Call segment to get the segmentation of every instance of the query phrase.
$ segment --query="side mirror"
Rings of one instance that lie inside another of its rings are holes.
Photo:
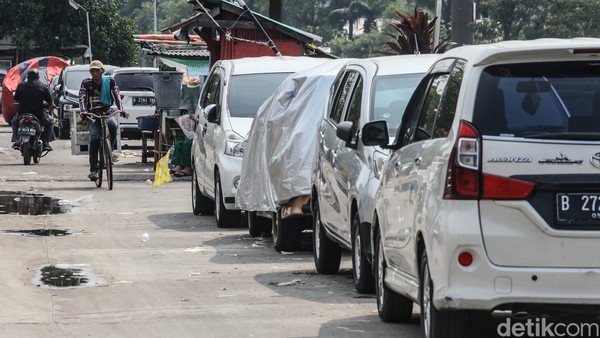
[[[218,114],[218,109],[216,104],[210,104],[204,108],[204,113],[208,122],[212,123],[216,123],[219,121]]]
[[[336,132],[336,136],[340,139],[346,143],[346,146],[351,146],[353,143],[353,138],[356,133],[354,123],[350,121],[342,121],[337,125]]]
[[[364,145],[369,146],[380,146],[384,148],[388,146],[389,138],[387,123],[383,119],[378,121],[372,121],[365,124],[362,129],[362,141]]]
[[[57,84],[54,88],[55,92],[60,92],[62,90],[62,86],[61,84]]]

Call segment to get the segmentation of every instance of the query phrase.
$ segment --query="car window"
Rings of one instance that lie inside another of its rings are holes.
[[[138,73],[118,73],[114,75],[114,79],[120,91],[153,91],[153,75],[150,73],[144,73],[140,72]]]
[[[440,107],[435,118],[434,127],[431,133],[432,138],[436,138],[447,137],[453,122],[456,111],[458,96],[464,73],[465,62],[461,60],[458,60],[453,69],[447,81],[445,90]]]
[[[334,102],[331,108],[329,118],[336,123],[340,123],[346,103],[351,92],[352,87],[359,75],[359,73],[352,71],[347,71],[342,78],[342,82],[338,88],[336,93],[334,93]]]
[[[600,132],[600,126],[597,122],[600,118],[600,65],[588,62],[540,62],[489,66],[484,69],[479,82],[473,113],[473,122],[483,135],[525,137],[539,137],[547,134]]]
[[[363,82],[362,77],[359,76],[356,82],[355,88],[353,90],[345,120],[350,121],[356,126],[358,126],[361,114],[361,108],[363,88]]]
[[[395,135],[396,131],[399,126],[409,101],[419,83],[424,76],[424,73],[419,73],[415,74],[400,74],[381,76],[375,77],[373,81],[373,93],[371,111],[371,120],[386,120],[389,130],[389,135]]]
[[[79,89],[81,86],[82,81],[87,78],[91,77],[91,76],[88,70],[83,70],[79,71],[67,71],[63,74],[65,74],[65,78],[64,82],[67,89],[73,89],[71,90]]]
[[[220,81],[221,77],[219,73],[214,72],[210,78],[207,82],[205,90],[203,90],[203,96],[200,101],[200,106],[205,107],[211,104],[219,104],[220,90]]]
[[[431,136],[433,132],[434,123],[437,116],[444,91],[450,76],[449,74],[442,74],[434,77],[427,93],[419,121],[418,128],[425,132]]]
[[[251,117],[255,116],[261,104],[274,93],[277,88],[290,73],[262,73],[256,74],[235,75],[231,77],[228,99],[229,112],[231,117]]]

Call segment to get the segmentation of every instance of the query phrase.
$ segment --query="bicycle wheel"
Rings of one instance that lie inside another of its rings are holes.
[[[104,152],[103,145],[101,144],[98,151],[98,169],[97,174],[98,178],[95,182],[95,183],[97,187],[101,187],[102,185],[103,171],[105,166],[104,165],[104,155],[103,157]]]
[[[109,138],[105,138],[104,141],[103,145],[104,153],[104,160],[106,172],[106,180],[108,185],[108,189],[111,190],[113,189],[113,172],[112,167],[113,163],[112,158],[112,149]]]

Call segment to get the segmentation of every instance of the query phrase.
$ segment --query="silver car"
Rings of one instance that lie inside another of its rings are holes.
[[[370,224],[364,221],[372,214],[374,196],[379,183],[380,173],[389,152],[378,147],[366,146],[359,142],[361,126],[370,121],[383,119],[391,127],[390,136],[395,133],[408,103],[416,87],[434,61],[438,59],[438,55],[408,55],[404,56],[383,57],[350,61],[340,72],[331,90],[328,113],[320,126],[319,153],[314,177],[312,202],[314,235],[314,259],[317,270],[321,273],[330,274],[337,273],[340,265],[341,249],[352,250],[355,288],[362,293],[374,292],[374,278],[371,270]]]

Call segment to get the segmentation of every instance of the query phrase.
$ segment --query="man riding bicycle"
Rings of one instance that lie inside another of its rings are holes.
[[[102,115],[109,111],[112,104],[116,104],[118,111],[123,109],[118,87],[113,79],[108,76],[103,76],[104,70],[103,64],[99,60],[95,60],[90,63],[90,73],[92,77],[82,81],[79,93],[80,109],[81,118],[85,120],[89,113],[93,113],[97,115]],[[90,137],[89,155],[90,173],[87,177],[92,181],[97,180],[99,167],[98,160],[98,155],[101,142],[102,132],[100,119],[95,119],[94,122],[89,123]],[[117,123],[114,117],[110,117],[107,121],[110,133],[111,144],[116,148]],[[120,116],[128,117],[129,113],[122,111]],[[113,159],[117,159],[117,154],[113,152]]]
[[[19,116],[28,113],[37,117],[40,123],[44,128],[42,136],[43,146],[43,150],[48,151],[53,150],[49,144],[52,139],[52,129],[53,121],[49,114],[44,113],[44,102],[46,102],[51,110],[54,106],[48,88],[39,81],[39,73],[37,69],[30,69],[27,75],[27,81],[19,84],[15,92],[14,98],[19,103],[18,108],[18,114],[12,119],[11,124],[13,133],[12,137],[13,149],[20,149],[20,142],[17,137],[19,121]]]

